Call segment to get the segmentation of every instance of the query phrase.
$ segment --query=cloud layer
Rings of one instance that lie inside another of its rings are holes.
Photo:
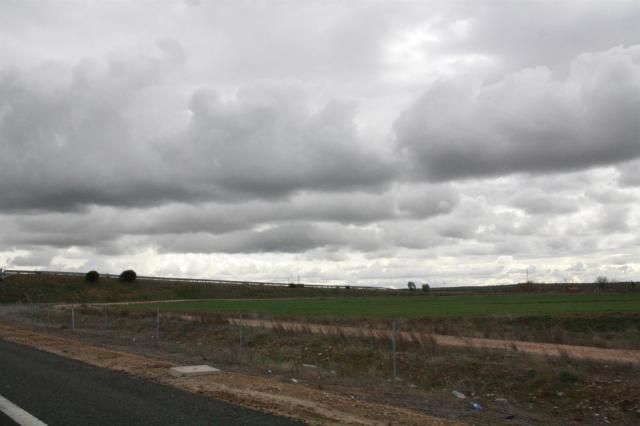
[[[605,273],[619,279],[639,279],[638,242],[640,182],[636,172],[640,157],[640,54],[636,25],[640,8],[632,2],[597,3],[571,0],[558,5],[536,2],[329,3],[312,1],[289,4],[158,2],[47,5],[26,1],[0,4],[0,265],[84,270],[90,266],[113,272],[133,266],[142,273],[286,280],[299,271],[308,281],[402,285],[408,280],[478,284],[521,280],[527,268],[540,280],[586,280]]]
[[[480,84],[458,80],[437,82],[396,122],[396,129],[400,146],[414,166],[414,172],[429,180],[439,181],[527,172],[533,173],[564,172],[621,163],[640,157],[640,122],[634,118],[640,116],[640,45],[628,48],[616,47],[604,52],[582,54],[570,63],[567,78],[558,81],[549,68],[539,67],[509,74],[494,84]]]

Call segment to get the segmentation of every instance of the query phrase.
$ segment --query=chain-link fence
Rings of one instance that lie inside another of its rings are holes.
[[[206,315],[190,315],[162,312],[158,309],[146,310],[129,309],[126,305],[66,305],[24,304],[3,313],[5,318],[40,332],[79,338],[94,343],[151,354],[157,353],[191,362],[208,363],[234,370],[259,370],[267,373],[328,379],[357,380],[364,378],[384,382],[396,382],[402,374],[403,366],[412,363],[419,364],[419,358],[438,349],[431,341],[398,342],[397,321],[388,321],[386,330],[381,335],[379,327],[365,333],[366,328],[319,326],[324,328],[299,327],[298,323],[210,314]],[[348,330],[361,330],[356,333]]]

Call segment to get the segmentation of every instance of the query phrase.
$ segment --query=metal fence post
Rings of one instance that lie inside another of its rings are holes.
[[[397,379],[397,353],[396,349],[397,329],[397,325],[396,320],[393,320],[392,346],[392,353],[393,375],[393,383],[396,383]]]
[[[105,331],[107,328],[107,319],[108,321],[107,312],[107,307],[105,304],[103,307],[104,311],[104,315],[103,328]]]
[[[240,362],[242,362],[243,356],[243,343],[244,339],[243,332],[243,326],[241,322],[240,327],[240,357],[239,355]]]
[[[72,303],[71,310],[71,321],[72,331],[75,331],[75,311],[74,306]]]
[[[159,305],[157,306],[156,315],[156,335],[155,344],[157,348],[159,344],[159,332],[160,324],[159,309]]]

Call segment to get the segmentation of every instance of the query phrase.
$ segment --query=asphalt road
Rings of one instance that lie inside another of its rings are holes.
[[[34,349],[0,340],[0,395],[48,425],[214,425],[297,425],[301,424],[290,420],[262,413],[130,376],[124,373],[103,369]],[[0,426],[16,424],[0,411]]]
[[[14,422],[9,418],[9,417],[0,412],[0,426],[15,426],[18,424]]]

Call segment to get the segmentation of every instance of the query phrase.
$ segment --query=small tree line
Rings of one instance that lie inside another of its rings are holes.
[[[415,282],[411,281],[409,281],[407,285],[410,292],[411,291],[416,291],[417,289]],[[422,291],[428,292],[429,290],[430,292],[430,285],[427,283],[423,283],[421,286]]]
[[[118,279],[122,282],[131,283],[135,281],[137,277],[136,271],[129,269],[121,272]],[[90,270],[85,275],[85,281],[89,283],[95,283],[99,281],[100,277],[99,271],[94,270]]]

